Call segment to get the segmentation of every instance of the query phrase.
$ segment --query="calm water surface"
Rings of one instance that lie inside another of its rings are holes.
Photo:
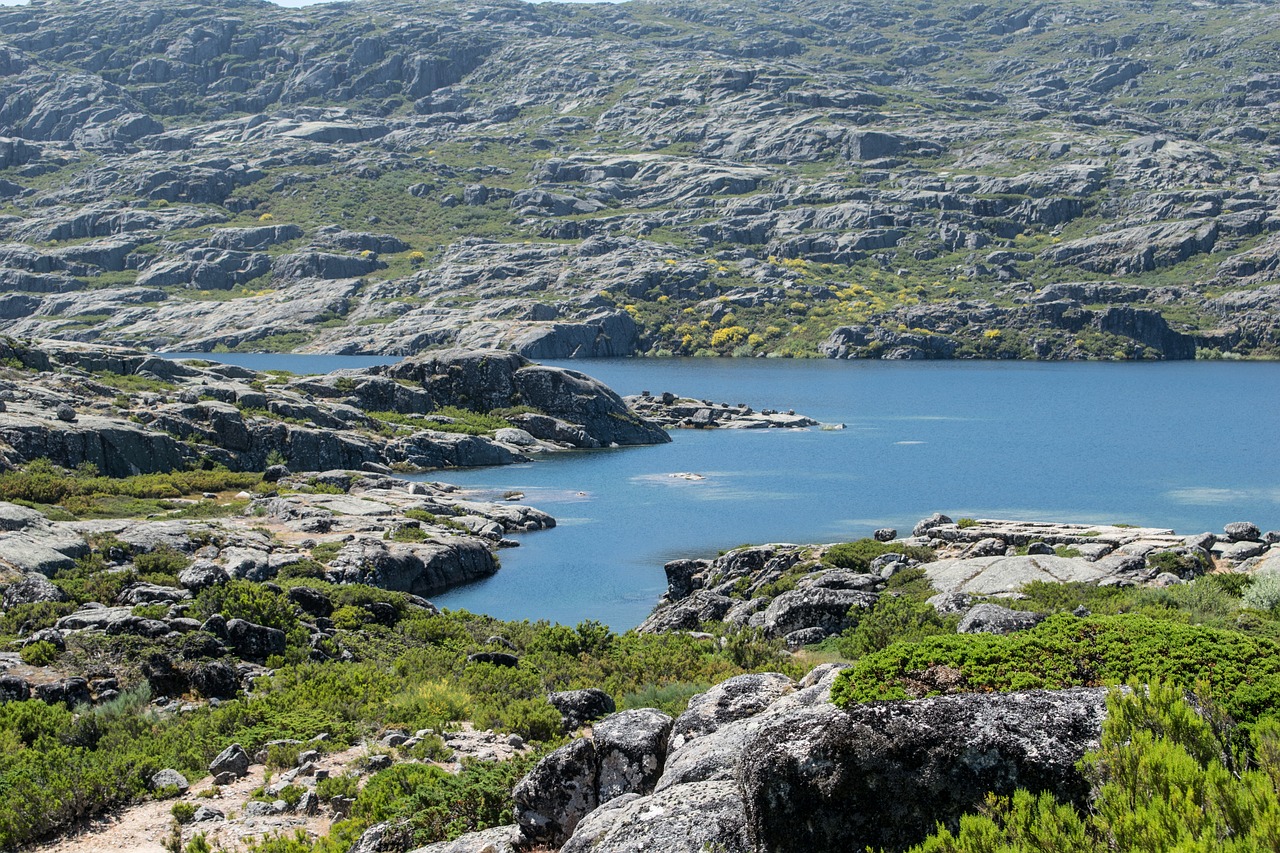
[[[907,534],[916,520],[936,510],[950,515],[1159,525],[1187,533],[1218,529],[1231,520],[1252,520],[1265,529],[1280,528],[1280,472],[1274,462],[1280,445],[1280,363],[1172,363],[864,362],[690,359],[559,362],[597,377],[623,394],[670,391],[715,401],[791,410],[848,427],[841,431],[676,431],[669,445],[549,455],[524,465],[431,474],[490,497],[518,489],[526,502],[557,516],[557,529],[520,536],[522,547],[502,551],[503,569],[494,577],[434,598],[441,605],[511,618],[545,619],[571,624],[591,617],[623,630],[641,622],[665,587],[662,563],[678,557],[707,556],[741,543],[836,541],[868,535],[877,527],[892,526]],[[703,475],[699,482],[669,476],[683,471]],[[264,356],[272,367],[288,367],[280,356]]]

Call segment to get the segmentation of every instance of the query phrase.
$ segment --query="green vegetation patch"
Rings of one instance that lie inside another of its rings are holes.
[[[1066,615],[1051,616],[1034,629],[1005,636],[981,634],[930,637],[915,643],[898,643],[863,658],[839,676],[831,693],[836,704],[886,699],[902,699],[939,692],[938,681],[943,673],[950,690],[965,692],[1108,685],[1164,679],[1187,686],[1202,681],[1235,719],[1247,721],[1276,713],[1280,700],[1280,644],[1270,639],[1251,637],[1238,632],[1126,614],[1117,616],[1077,618]]]

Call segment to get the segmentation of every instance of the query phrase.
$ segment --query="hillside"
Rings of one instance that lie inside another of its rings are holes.
[[[250,0],[38,2],[0,10],[0,311],[5,333],[178,350],[246,350],[402,354],[443,346],[499,346],[533,357],[699,354],[864,357],[1176,358],[1280,355],[1280,168],[1274,113],[1279,12],[1272,3],[1100,3],[668,2],[585,5],[361,1],[290,10]]]

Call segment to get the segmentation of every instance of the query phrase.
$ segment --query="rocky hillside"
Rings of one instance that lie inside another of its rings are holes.
[[[39,0],[0,11],[0,317],[10,333],[168,348],[406,354],[440,346],[501,347],[532,357],[699,354],[883,357],[1180,358],[1279,354],[1280,140],[1274,124],[1278,14],[1273,3],[1064,4],[867,2],[547,4],[365,0],[293,10],[250,0],[109,0],[93,3]]]

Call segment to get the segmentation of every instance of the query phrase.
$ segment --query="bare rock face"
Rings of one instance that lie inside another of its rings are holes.
[[[616,711],[614,700],[605,692],[596,688],[549,693],[548,702],[561,713],[563,730],[567,732],[572,732],[584,725]]]
[[[960,815],[978,806],[987,791],[1009,794],[1016,788],[1050,792],[1065,801],[1080,802],[1089,788],[1074,766],[1086,751],[1097,746],[1105,710],[1105,689],[1076,689],[991,695],[966,695],[852,706],[843,711],[826,704],[773,718],[746,747],[738,778],[744,799],[747,833],[753,849],[783,852],[864,848],[899,850],[923,840],[939,822],[954,826]]]
[[[664,853],[702,853],[708,849],[726,853],[747,853],[742,800],[733,781],[713,781],[688,784],[648,796],[628,795],[601,806],[582,820],[573,836],[561,849],[561,853],[641,853],[660,850]]]
[[[669,716],[653,709],[640,709],[615,714],[595,725],[592,739],[579,738],[544,758],[513,790],[516,820],[525,838],[532,842],[560,846],[571,836],[580,821],[600,805],[628,794],[646,794],[652,791],[662,771],[672,722]]]

